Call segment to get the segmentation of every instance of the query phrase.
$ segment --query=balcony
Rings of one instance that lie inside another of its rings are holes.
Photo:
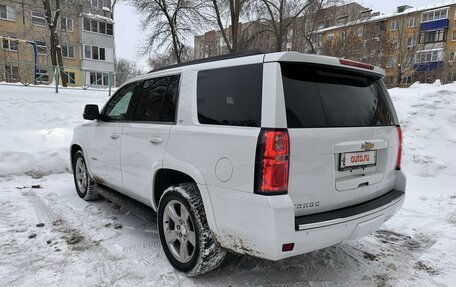
[[[437,70],[443,67],[444,63],[443,61],[433,61],[435,62],[430,62],[415,64],[414,67],[415,71],[418,72],[429,72],[435,70]]]
[[[445,19],[441,19],[433,21],[425,22],[420,24],[420,32],[442,29],[450,27],[449,26],[449,19],[447,18]]]

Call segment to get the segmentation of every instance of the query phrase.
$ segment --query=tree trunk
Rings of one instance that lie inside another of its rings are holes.
[[[239,26],[240,6],[240,0],[230,0],[230,12],[231,18],[232,32],[231,30],[232,38],[232,52],[238,52],[239,50],[238,36],[239,34]]]
[[[397,73],[396,86],[399,87],[401,83],[401,79],[402,73],[401,65],[399,63],[397,66]]]
[[[216,16],[216,20],[220,30],[223,38],[227,46],[229,52],[232,53],[233,51],[232,46],[229,41],[227,37],[226,30],[224,26],[223,25],[217,0],[213,0],[213,5]]]
[[[50,32],[50,46],[51,62],[53,67],[59,66],[59,70],[60,76],[62,82],[62,86],[67,87],[67,80],[63,68],[63,60],[62,55],[61,48],[59,44],[59,39],[58,34],[56,30],[60,13],[60,1],[56,0],[56,9],[55,14],[53,19],[52,16],[52,12],[49,0],[42,0],[45,8],[45,14],[48,25]]]

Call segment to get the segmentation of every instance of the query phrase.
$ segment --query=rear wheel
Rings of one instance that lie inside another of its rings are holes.
[[[169,261],[174,268],[185,273],[189,276],[201,275],[218,267],[225,257],[226,252],[217,245],[211,232],[209,229],[203,204],[198,188],[195,183],[186,183],[178,185],[172,186],[165,191],[159,203],[158,218],[158,223],[160,239],[165,253]]]
[[[79,196],[85,200],[88,201],[99,199],[99,197],[96,193],[97,184],[90,176],[88,172],[83,152],[80,149],[75,155],[73,159],[73,163],[74,179],[76,189]]]

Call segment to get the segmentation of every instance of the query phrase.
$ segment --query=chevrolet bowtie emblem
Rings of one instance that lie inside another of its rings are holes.
[[[366,150],[370,150],[374,147],[374,143],[368,142],[364,142],[366,143],[362,144],[361,148]]]

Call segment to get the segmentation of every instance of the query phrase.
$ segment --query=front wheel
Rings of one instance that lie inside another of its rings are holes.
[[[74,179],[76,190],[79,196],[80,197],[87,201],[95,200],[100,198],[97,193],[96,195],[96,190],[97,186],[96,182],[93,180],[88,172],[83,152],[81,150],[75,153],[73,160],[73,169]]]
[[[166,190],[159,203],[158,216],[158,223],[160,239],[166,256],[173,267],[189,276],[197,276],[208,272],[218,267],[225,257],[226,252],[217,245],[213,236],[209,229],[203,204],[198,188],[195,183],[186,183],[173,186]]]

